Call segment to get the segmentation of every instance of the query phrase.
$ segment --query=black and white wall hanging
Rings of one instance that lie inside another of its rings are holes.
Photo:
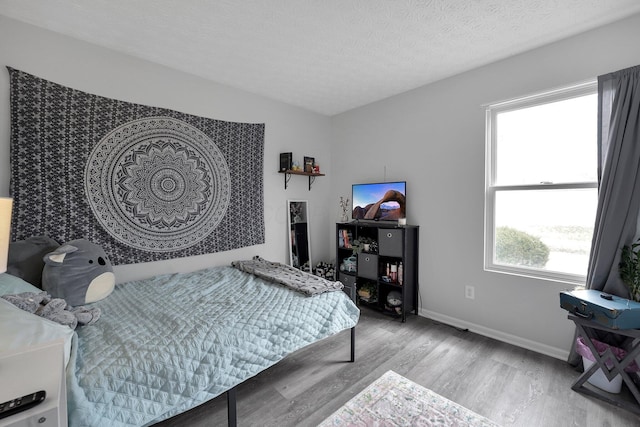
[[[85,238],[102,245],[114,264],[126,264],[211,253],[264,243],[263,168],[264,124],[236,123],[195,116],[167,109],[130,103],[90,94],[54,83],[9,67],[11,86],[11,193],[14,198],[13,239],[18,240],[40,235],[50,236],[61,243],[78,238]]]

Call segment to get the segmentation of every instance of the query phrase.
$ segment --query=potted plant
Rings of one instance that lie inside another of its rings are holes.
[[[640,260],[638,252],[640,251],[640,238],[637,242],[630,245],[625,245],[622,249],[619,267],[620,276],[622,280],[626,285],[628,287],[631,299],[635,301],[640,301]]]
[[[356,239],[352,241],[352,245],[351,247],[354,256],[358,254],[358,253],[362,251],[362,249],[363,243],[358,239]]]
[[[364,236],[353,241],[352,244],[353,254],[356,255],[360,252],[364,251],[365,252],[374,252],[371,247],[375,243],[374,239]],[[376,247],[377,249],[377,244]]]
[[[377,301],[377,288],[375,284],[371,283],[364,283],[363,285],[359,286],[357,291],[358,295],[363,301],[367,302],[372,303]]]

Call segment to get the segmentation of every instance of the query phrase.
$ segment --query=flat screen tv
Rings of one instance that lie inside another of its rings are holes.
[[[352,184],[352,219],[357,220],[365,220],[396,221],[402,218],[406,218],[406,181],[400,181],[396,182]]]

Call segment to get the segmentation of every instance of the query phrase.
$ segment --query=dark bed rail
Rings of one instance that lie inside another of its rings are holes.
[[[227,396],[228,416],[228,427],[237,427],[237,404],[236,393],[237,385],[226,392]],[[355,362],[355,326],[351,328],[350,336],[351,338],[350,357],[350,362]]]
[[[235,386],[226,392],[227,396],[228,416],[228,427],[237,427],[236,399],[236,390],[237,386]]]

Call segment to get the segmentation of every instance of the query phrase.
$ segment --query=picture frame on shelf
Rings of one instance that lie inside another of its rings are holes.
[[[292,152],[287,152],[283,153],[280,153],[280,171],[282,172],[293,169],[292,168]]]
[[[306,156],[304,156],[304,169],[302,169],[306,172],[312,173],[314,172],[315,158]]]

